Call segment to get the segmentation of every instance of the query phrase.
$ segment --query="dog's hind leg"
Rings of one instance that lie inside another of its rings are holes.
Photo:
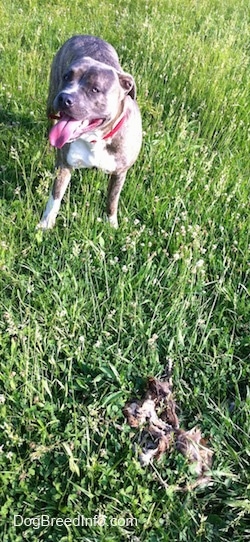
[[[107,214],[108,220],[111,226],[118,229],[118,220],[117,216],[118,206],[120,194],[126,178],[127,171],[119,173],[113,173],[110,177],[108,188],[107,205]]]
[[[41,220],[36,228],[45,229],[49,229],[53,228],[58,213],[60,208],[61,202],[70,181],[71,177],[71,169],[64,167],[58,167],[57,174],[51,193]]]

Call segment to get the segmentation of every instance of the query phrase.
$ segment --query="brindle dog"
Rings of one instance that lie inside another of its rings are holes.
[[[47,205],[38,227],[44,229],[53,228],[60,207],[61,201],[71,178],[72,168],[89,168],[96,167],[110,174],[107,203],[107,213],[110,225],[118,227],[117,212],[119,198],[126,176],[127,170],[134,164],[140,151],[142,138],[141,116],[136,100],[136,89],[133,77],[122,70],[116,51],[110,44],[96,37],[85,35],[71,37],[58,51],[52,63],[47,109],[48,117],[55,119],[49,135],[51,145],[57,148],[57,173]]]

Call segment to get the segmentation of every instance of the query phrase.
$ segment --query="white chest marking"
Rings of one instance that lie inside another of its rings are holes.
[[[114,172],[116,168],[116,164],[114,156],[106,151],[106,141],[99,137],[96,133],[92,132],[93,133],[84,136],[71,143],[67,157],[67,161],[70,166],[76,168],[89,168],[96,167],[108,173]]]

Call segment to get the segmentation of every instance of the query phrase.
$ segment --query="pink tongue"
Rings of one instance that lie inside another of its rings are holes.
[[[78,129],[82,126],[82,121],[78,121],[64,114],[61,119],[53,126],[49,134],[49,138],[51,145],[58,148],[62,148],[71,138],[75,138],[82,132]]]

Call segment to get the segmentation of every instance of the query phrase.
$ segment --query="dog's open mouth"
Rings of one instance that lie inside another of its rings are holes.
[[[79,138],[82,134],[90,131],[95,129],[102,124],[104,119],[82,120],[76,120],[66,114],[62,114],[58,121],[52,128],[49,134],[49,138],[51,145],[60,149],[67,143],[69,143]]]

